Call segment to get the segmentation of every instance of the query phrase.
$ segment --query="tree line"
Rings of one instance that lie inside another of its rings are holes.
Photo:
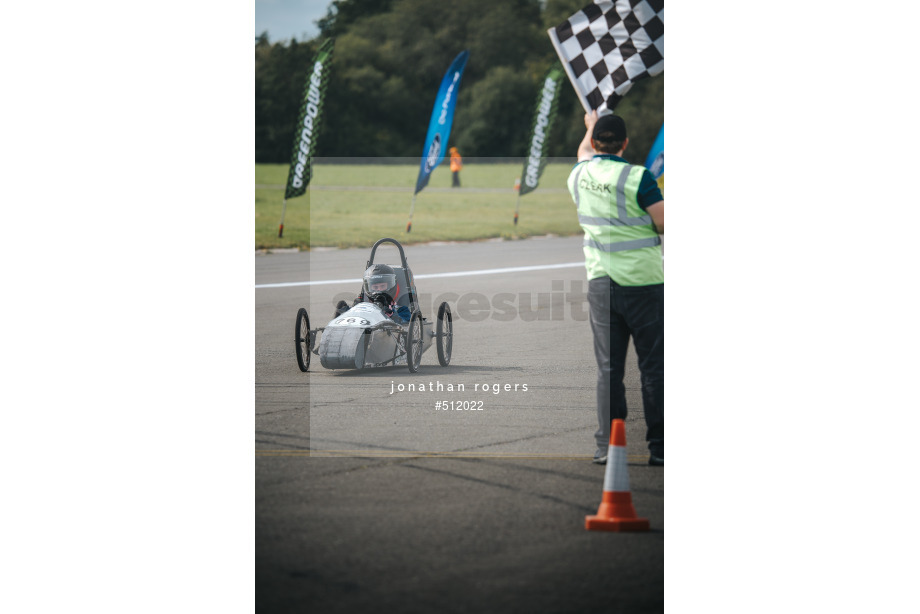
[[[466,0],[457,3],[432,0],[333,0],[326,17],[317,22],[321,33],[313,40],[269,43],[269,32],[262,33],[255,41],[255,157],[257,163],[289,163],[299,107],[312,61],[322,40],[335,37],[335,46],[316,155],[320,157],[420,157],[434,101],[441,80],[452,59],[465,48],[471,55],[463,74],[450,141],[466,157],[526,157],[534,108],[545,75],[557,58],[546,30],[561,23],[589,0],[547,0],[542,7],[539,0]],[[627,121],[630,143],[626,156],[633,163],[643,163],[663,121],[664,74],[637,82],[615,111]],[[573,157],[584,132],[584,111],[567,79],[563,86],[547,152],[550,157]]]

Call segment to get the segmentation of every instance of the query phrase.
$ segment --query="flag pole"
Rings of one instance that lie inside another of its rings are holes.
[[[282,239],[283,233],[283,226],[285,214],[286,206],[286,197],[283,200],[283,205],[281,218],[279,228],[279,232],[278,237]]]
[[[410,233],[412,225],[412,220],[416,198],[416,194],[413,194],[411,204],[408,225],[407,223],[406,233]]]

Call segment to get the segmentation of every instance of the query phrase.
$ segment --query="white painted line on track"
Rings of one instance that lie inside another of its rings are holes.
[[[413,275],[414,279],[457,277],[513,273],[579,267],[585,267],[585,262],[580,262],[550,265],[543,265],[490,269],[432,274]],[[351,279],[343,279],[265,284],[256,284],[254,288],[258,289],[321,285],[362,283],[361,277]]]

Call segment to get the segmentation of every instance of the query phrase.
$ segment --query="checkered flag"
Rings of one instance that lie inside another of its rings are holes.
[[[663,53],[664,47],[663,0],[596,0],[556,27],[547,31],[586,112],[596,108],[601,116],[606,111],[612,111],[637,80],[661,73],[664,68]]]

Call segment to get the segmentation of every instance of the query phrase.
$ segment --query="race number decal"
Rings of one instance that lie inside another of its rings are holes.
[[[335,325],[344,326],[369,326],[371,323],[367,320],[362,318],[354,317],[349,317],[345,318],[341,318],[333,322]]]

